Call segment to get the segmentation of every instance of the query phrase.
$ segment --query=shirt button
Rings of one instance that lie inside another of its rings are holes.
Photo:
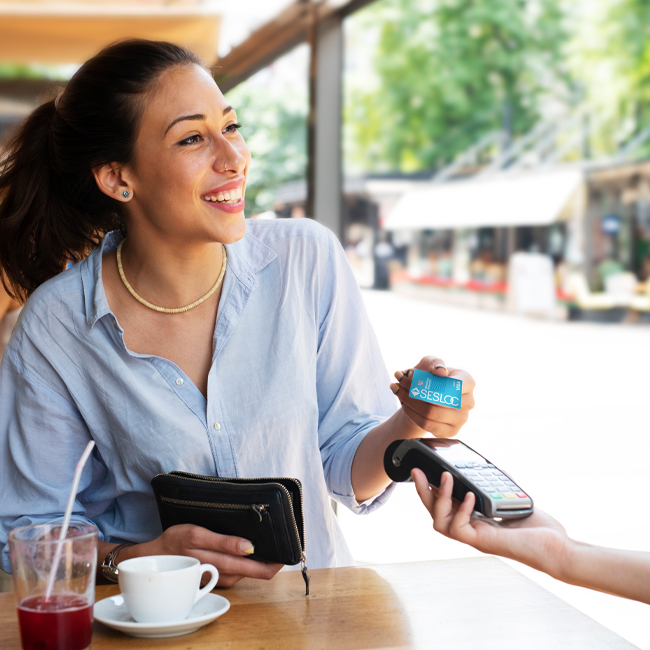
[[[184,382],[184,381],[181,377],[177,378],[175,383],[179,386],[182,386]]]
[[[220,430],[221,426],[220,423],[216,422],[214,424],[214,429],[216,430]]]

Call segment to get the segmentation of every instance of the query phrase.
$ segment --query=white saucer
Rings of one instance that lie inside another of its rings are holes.
[[[125,606],[123,597],[119,595],[104,599],[94,604],[94,618],[105,625],[136,637],[154,638],[178,636],[193,632],[206,625],[225,613],[230,607],[230,602],[225,598],[217,594],[207,593],[192,609],[185,620],[160,623],[139,623],[134,621]]]

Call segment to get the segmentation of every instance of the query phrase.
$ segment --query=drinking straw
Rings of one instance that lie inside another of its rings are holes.
[[[63,548],[63,542],[66,538],[67,531],[69,524],[82,472],[86,462],[96,443],[92,439],[87,445],[80,459],[77,464],[71,489],[69,496],[56,550],[48,581],[45,598],[46,603],[51,595]]]

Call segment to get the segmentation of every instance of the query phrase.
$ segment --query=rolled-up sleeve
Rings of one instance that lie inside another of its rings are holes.
[[[25,366],[16,352],[9,346],[0,366],[0,498],[0,563],[3,570],[10,572],[7,539],[8,533],[18,526],[62,520],[77,463],[91,437],[84,421],[63,386],[43,383],[34,370]],[[79,497],[92,488],[94,477],[102,466],[95,462],[88,462],[83,472],[78,494],[73,510],[73,521],[92,524]]]
[[[329,256],[319,303],[319,332],[317,358],[317,388],[319,415],[319,443],[326,481],[330,496],[356,513],[364,514],[378,507],[388,498],[392,485],[369,502],[358,503],[354,495],[351,478],[352,463],[360,443],[372,429],[383,422],[396,411],[398,404],[389,387],[390,380],[373,330],[366,312],[361,295],[344,252],[331,232],[328,240]]]

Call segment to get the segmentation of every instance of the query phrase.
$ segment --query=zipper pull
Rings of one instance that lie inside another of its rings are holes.
[[[310,578],[306,564],[306,555],[303,553],[301,557],[301,571],[306,587],[306,591],[305,596],[309,596],[310,592]]]
[[[252,504],[251,507],[257,514],[259,517],[260,524],[263,521],[262,514],[266,509],[265,505]]]

